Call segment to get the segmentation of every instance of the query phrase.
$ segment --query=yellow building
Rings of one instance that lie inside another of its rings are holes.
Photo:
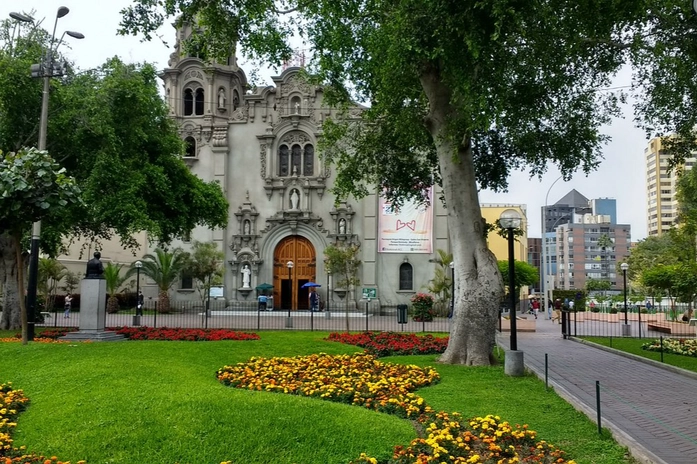
[[[516,260],[527,262],[527,233],[528,223],[526,209],[526,205],[516,204],[481,204],[482,215],[488,223],[493,224],[500,216],[502,212],[508,209],[512,209],[516,211],[521,215],[523,235],[516,238],[514,245],[514,256]],[[488,242],[489,248],[495,255],[498,260],[508,260],[508,242],[506,238],[501,236],[495,231],[491,231],[488,235]]]

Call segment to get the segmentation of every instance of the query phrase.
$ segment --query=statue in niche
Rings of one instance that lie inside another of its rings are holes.
[[[300,114],[300,103],[296,101],[295,106],[295,114]]]
[[[243,229],[243,234],[246,235],[250,235],[251,231],[251,224],[249,220],[245,220],[244,222]]]
[[[346,220],[343,218],[342,217],[339,221],[339,234],[344,235],[346,234]]]
[[[237,109],[239,106],[239,96],[236,90],[234,90],[233,93],[233,111]]]
[[[226,100],[225,90],[222,88],[220,88],[218,94],[218,108],[222,109],[225,108]]]
[[[246,263],[245,265],[241,271],[242,276],[242,288],[250,288],[250,282],[251,270],[250,270],[248,265]]]
[[[290,200],[290,206],[292,210],[296,210],[298,209],[299,201],[299,194],[296,188],[291,191]]]

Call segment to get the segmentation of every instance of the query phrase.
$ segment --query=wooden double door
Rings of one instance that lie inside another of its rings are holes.
[[[301,309],[309,309],[309,289],[301,287],[308,282],[316,282],[316,252],[310,241],[304,237],[297,235],[285,237],[277,246],[274,253],[274,274],[273,278],[274,292],[274,304],[275,308],[296,310]],[[293,262],[293,267],[289,269],[288,263]]]

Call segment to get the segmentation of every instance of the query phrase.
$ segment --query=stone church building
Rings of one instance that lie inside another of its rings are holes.
[[[225,63],[205,62],[184,52],[182,44],[192,29],[186,27],[177,31],[176,48],[161,76],[171,117],[176,120],[187,147],[185,161],[193,173],[207,181],[214,180],[220,184],[230,204],[227,228],[215,230],[197,227],[188,238],[173,244],[188,249],[193,240],[216,243],[225,254],[223,294],[230,308],[252,307],[256,300],[255,288],[264,282],[273,285],[273,306],[278,309],[305,309],[309,307],[307,282],[318,283],[320,297],[335,309],[359,306],[362,311],[369,295],[371,312],[392,312],[398,304],[406,303],[434,277],[436,249],[449,250],[446,210],[440,201],[436,186],[430,193],[432,200],[430,207],[407,204],[396,211],[376,193],[360,200],[349,198],[339,202],[330,190],[335,178],[332,168],[325,163],[317,147],[322,137],[322,124],[334,111],[323,103],[323,89],[304,80],[299,67],[289,67],[273,79],[273,85],[251,91],[245,73],[232,55]],[[360,285],[353,289],[337,289],[324,265],[324,249],[331,244],[357,244],[362,264],[359,273]],[[177,299],[194,298],[191,280],[184,278],[175,289]],[[525,259],[525,241],[521,241],[518,259]],[[348,117],[360,118],[361,108],[357,105]],[[524,205],[513,205],[525,215]],[[492,223],[501,211],[494,209],[496,217],[486,219]]]
[[[193,173],[207,181],[214,180],[221,185],[231,206],[226,230],[196,228],[185,242],[173,244],[187,249],[190,241],[214,242],[225,252],[224,297],[232,307],[247,306],[237,302],[256,302],[255,287],[262,283],[272,283],[275,308],[308,309],[308,290],[302,286],[309,282],[321,283],[320,296],[334,306],[355,305],[365,292],[371,296],[370,308],[391,307],[405,303],[433,277],[436,248],[448,250],[446,211],[437,199],[430,207],[412,207],[403,218],[375,194],[360,200],[350,198],[338,203],[330,190],[334,180],[333,169],[324,162],[317,148],[322,136],[322,123],[333,111],[323,104],[322,88],[303,81],[300,68],[290,66],[273,79],[273,85],[251,91],[245,74],[232,56],[227,63],[207,63],[185,54],[181,45],[190,29],[179,29],[176,48],[161,76],[171,117],[177,121],[187,148],[185,161]],[[361,285],[352,290],[334,288],[324,265],[324,248],[331,244],[359,245],[362,264],[359,274]],[[176,290],[178,299],[184,298],[190,284],[185,278]],[[356,107],[350,117],[360,117],[360,108]]]

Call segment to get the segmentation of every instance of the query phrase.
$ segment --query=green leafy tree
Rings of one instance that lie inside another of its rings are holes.
[[[119,301],[116,295],[119,289],[127,279],[126,275],[121,275],[121,269],[123,268],[123,264],[117,264],[109,262],[104,267],[104,272],[103,276],[105,280],[107,292],[109,296],[106,309],[108,313],[116,313],[119,309]]]
[[[188,260],[187,254],[180,248],[176,248],[170,252],[160,248],[156,248],[152,254],[147,254],[142,257],[142,265],[141,272],[154,281],[158,288],[159,294],[158,312],[163,313],[170,313],[170,307],[169,290],[178,279]],[[126,278],[130,278],[137,273],[137,269],[133,263],[126,274]]]
[[[326,270],[332,275],[334,286],[334,290],[344,289],[348,295],[352,295],[352,289],[356,286],[360,285],[360,279],[358,274],[361,264],[359,257],[359,247],[355,245],[329,245],[324,249]],[[347,333],[350,329],[349,307],[347,304],[346,309],[346,315]]]
[[[211,286],[221,284],[224,270],[223,266],[224,260],[224,253],[219,249],[215,243],[210,242],[206,243],[202,242],[194,241],[191,253],[189,255],[183,271],[194,279],[197,291],[202,304],[205,304]]]
[[[150,238],[166,245],[173,237],[185,235],[198,225],[214,228],[224,227],[227,221],[228,204],[219,185],[214,182],[205,182],[190,172],[181,158],[184,148],[175,124],[168,116],[168,108],[159,93],[160,84],[155,68],[149,64],[128,65],[115,58],[96,69],[69,75],[63,79],[51,79],[47,144],[51,157],[74,178],[83,201],[70,203],[64,209],[50,208],[42,215],[41,252],[50,256],[56,255],[64,239],[70,235],[107,240],[117,235],[125,246],[136,246],[135,234],[145,230]],[[29,66],[40,61],[45,34],[37,33],[41,28],[22,28],[10,43],[12,23],[0,20],[0,149],[7,151],[37,144],[42,92],[40,80],[30,78]],[[6,259],[17,255],[9,239],[0,239],[0,283],[10,297],[4,306],[1,327],[18,328],[20,323],[19,288],[13,283],[21,266]],[[31,222],[21,222],[20,238],[28,235]]]
[[[27,313],[22,291],[25,287],[24,278],[25,261],[22,255],[21,243],[24,232],[28,230],[32,223],[46,217],[50,211],[59,212],[71,203],[78,202],[79,190],[74,179],[66,175],[65,169],[60,167],[46,152],[33,149],[23,149],[16,153],[0,154],[0,196],[2,200],[0,211],[0,246],[3,250],[0,254],[3,260],[0,270],[0,280],[4,288],[5,302],[0,320],[0,329],[17,329],[21,321],[23,343],[27,343]]]
[[[539,271],[536,267],[529,264],[527,262],[515,260],[514,263],[514,271],[515,287],[514,292],[517,303],[519,300],[520,294],[522,287],[533,285],[539,281]],[[504,278],[505,285],[509,292],[508,284],[509,260],[499,260],[498,263],[499,272]]]
[[[49,312],[53,310],[55,297],[59,282],[64,278],[67,273],[66,268],[58,260],[51,258],[40,258],[38,266],[38,275],[37,284],[38,290],[44,299],[44,310]]]
[[[667,295],[669,298],[671,306],[670,313],[672,320],[676,320],[677,316],[675,312],[674,301],[673,297],[675,293],[675,288],[674,287],[677,275],[680,270],[678,265],[658,265],[643,272],[641,276],[641,281],[644,286],[651,288],[657,291],[661,294]]]
[[[315,52],[308,69],[316,82],[325,85],[325,102],[345,109],[354,101],[370,103],[359,120],[335,113],[322,125],[324,157],[338,168],[333,191],[339,196],[384,192],[388,200],[397,205],[406,198],[420,198],[424,189],[435,182],[442,187],[458,281],[456,305],[448,347],[440,361],[480,366],[491,362],[500,299],[505,291],[495,258],[487,247],[478,196],[479,188],[504,190],[511,170],[527,169],[533,177],[541,175],[554,163],[567,179],[576,171],[588,172],[598,166],[602,144],[608,140],[599,130],[615,116],[622,96],[607,90],[615,73],[626,63],[634,64],[638,91],[644,90],[645,98],[639,99],[637,119],[649,132],[677,130],[694,145],[693,129],[697,124],[694,71],[693,32],[695,24],[689,3],[683,0],[642,0],[638,2],[514,2],[509,0],[470,2],[385,2],[318,0],[310,2],[290,0],[282,4],[294,14],[285,20],[273,1],[257,0],[229,3],[138,0],[123,12],[122,33],[142,33],[148,38],[167,18],[176,17],[177,24],[198,22],[203,29],[192,37],[192,48],[205,46],[203,56],[214,58],[228,56],[230,43],[253,58],[263,58],[277,63],[292,56],[288,40],[297,32]]]
[[[68,294],[73,294],[78,287],[81,277],[79,273],[67,271],[64,277],[64,283],[61,288]]]

